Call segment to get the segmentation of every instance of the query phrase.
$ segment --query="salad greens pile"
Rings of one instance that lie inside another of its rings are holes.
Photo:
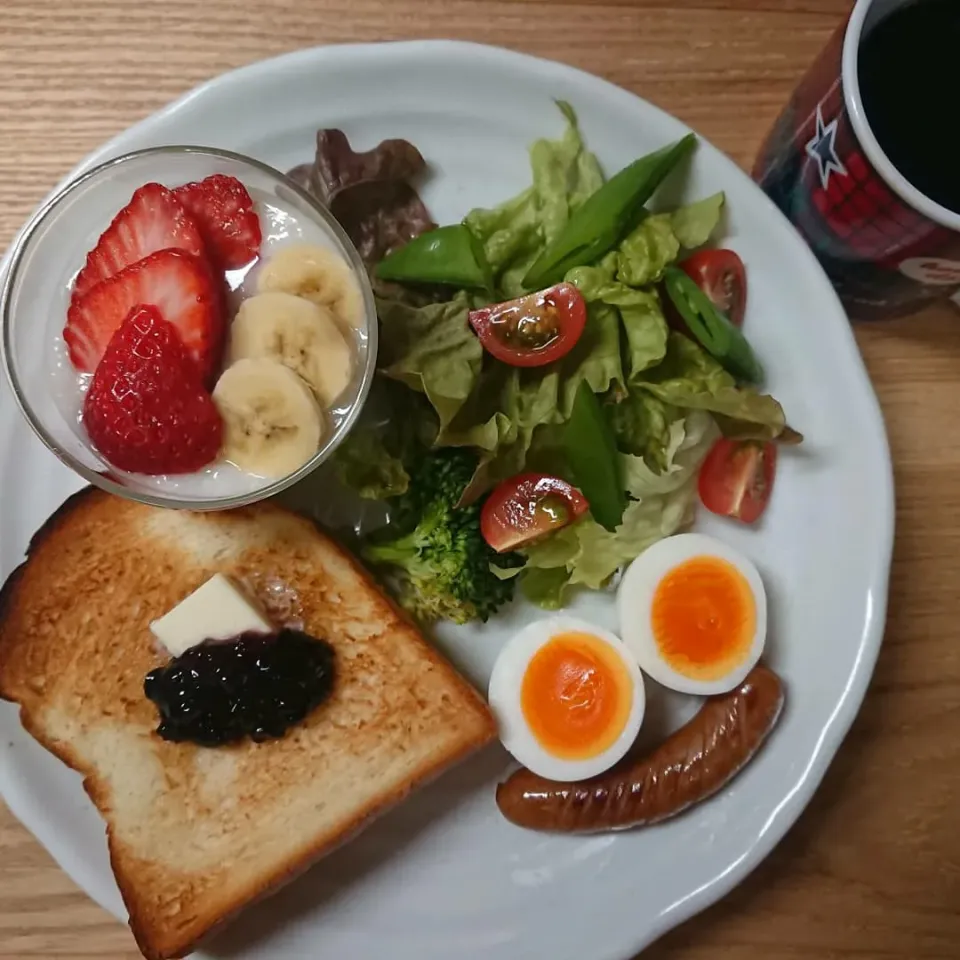
[[[533,185],[496,208],[471,210],[461,224],[428,230],[373,264],[380,328],[377,389],[389,391],[390,427],[358,427],[340,448],[337,459],[340,480],[366,498],[404,498],[414,466],[437,450],[463,448],[472,455],[457,506],[476,504],[499,482],[527,470],[548,473],[580,486],[592,506],[589,513],[521,549],[507,560],[493,555],[494,575],[518,584],[524,596],[545,608],[560,608],[572,587],[602,588],[618,570],[654,542],[680,530],[692,521],[698,467],[719,435],[771,441],[787,428],[780,404],[751,384],[763,374],[736,328],[697,332],[689,318],[687,334],[672,328],[665,315],[664,283],[678,283],[672,265],[711,240],[723,216],[724,194],[713,195],[669,212],[649,213],[644,204],[696,144],[693,135],[631,164],[608,181],[584,143],[572,108],[560,103],[567,125],[560,140],[538,139],[530,148]],[[562,280],[576,286],[588,305],[584,332],[568,355],[544,367],[512,367],[487,354],[467,319],[471,309],[534,291]],[[681,304],[688,292],[680,286],[670,297]],[[408,586],[404,599],[417,612]]]

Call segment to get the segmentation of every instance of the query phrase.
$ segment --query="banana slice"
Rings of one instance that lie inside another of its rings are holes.
[[[225,427],[222,456],[243,470],[264,477],[283,477],[299,468],[317,452],[324,429],[323,414],[310,388],[297,374],[277,360],[264,358],[246,358],[238,361],[225,370],[215,386],[212,397],[223,418]]]
[[[246,358],[271,358],[277,360],[298,374],[314,391],[323,406],[330,406],[349,384],[353,373],[353,359],[351,350],[328,308],[288,293],[272,292],[251,297],[242,303],[232,325],[230,335],[229,360],[235,361]]]
[[[363,300],[359,284],[345,259],[331,249],[315,245],[297,244],[281,248],[260,267],[257,284],[260,293],[279,291],[299,296],[331,309],[337,319],[349,329],[359,329],[364,323]]]

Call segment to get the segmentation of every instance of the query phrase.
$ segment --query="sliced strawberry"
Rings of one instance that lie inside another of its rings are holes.
[[[144,474],[176,474],[196,471],[215,459],[221,447],[223,421],[174,325],[165,320],[154,306],[138,306],[132,310],[112,337],[84,400],[83,421],[90,439],[102,456],[118,470]]]
[[[259,255],[262,236],[260,221],[254,207],[254,202],[246,188],[238,179],[217,173],[199,182],[189,183],[175,189],[174,194],[198,224],[210,256],[222,269],[234,269],[244,266]]]
[[[72,364],[80,372],[93,372],[101,360],[112,336],[136,305],[154,305],[165,319],[175,326],[188,353],[196,362],[203,381],[210,384],[219,366],[223,335],[223,325],[220,293],[204,260],[178,250],[163,250],[127,267],[113,277],[98,284],[71,304],[63,334]]]
[[[160,250],[175,248],[201,257],[205,255],[205,247],[199,230],[180,202],[169,189],[157,183],[149,183],[136,191],[128,205],[121,210],[100,238],[94,250],[89,253],[85,265],[76,278],[73,297],[80,297],[97,284],[115,275],[128,266]]]

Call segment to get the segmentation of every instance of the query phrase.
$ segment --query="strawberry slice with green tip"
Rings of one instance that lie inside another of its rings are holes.
[[[197,226],[172,191],[158,183],[148,183],[135,192],[130,202],[117,215],[88,256],[74,284],[74,298],[81,297],[99,283],[110,278],[132,264],[161,250],[175,248],[200,257],[205,256],[204,242]]]
[[[225,270],[243,267],[259,255],[262,238],[261,223],[254,207],[254,202],[245,186],[235,178],[220,174],[215,174],[201,181],[186,184],[175,189],[174,194],[198,225],[209,255],[215,264]]]
[[[203,381],[211,384],[219,369],[224,333],[220,292],[205,261],[191,254],[178,250],[162,250],[125,268],[113,277],[98,284],[71,302],[63,335],[72,365],[80,372],[94,372],[114,334],[135,306],[152,305],[163,318],[175,327],[187,353],[194,361]]]
[[[154,306],[139,306],[133,309],[115,332],[96,371],[84,401],[83,423],[94,446],[111,465],[122,471],[152,475],[189,473],[200,469],[216,459],[222,444],[223,421],[174,325],[164,319]]]

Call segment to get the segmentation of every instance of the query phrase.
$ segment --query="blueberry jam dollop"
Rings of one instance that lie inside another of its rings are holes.
[[[177,742],[189,741],[204,747],[217,747],[249,737],[257,743],[282,736],[330,696],[334,681],[334,651],[329,643],[293,629],[282,629],[274,633],[245,633],[226,641],[208,641],[191,648],[167,664],[151,671],[144,680],[145,695],[158,707],[161,721],[156,732],[165,740]]]

